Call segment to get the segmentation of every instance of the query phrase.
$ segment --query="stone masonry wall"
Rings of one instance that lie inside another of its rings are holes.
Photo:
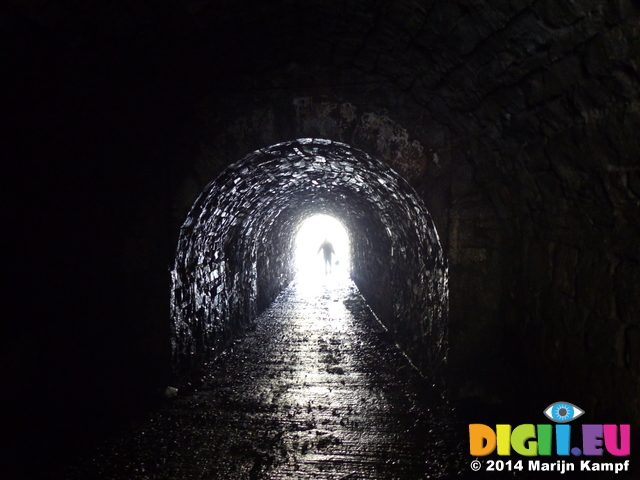
[[[187,373],[219,354],[233,336],[239,334],[291,279],[293,237],[301,221],[315,213],[330,213],[343,222],[352,235],[352,276],[380,318],[423,371],[441,376],[447,353],[448,272],[434,225],[422,203],[405,181],[383,163],[345,145],[324,140],[302,139],[257,151],[225,170],[199,197],[182,227],[173,276],[172,312],[174,361],[178,372]]]

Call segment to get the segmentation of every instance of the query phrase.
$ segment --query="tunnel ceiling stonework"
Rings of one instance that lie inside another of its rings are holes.
[[[113,167],[148,187],[128,214],[122,233],[124,265],[128,284],[148,284],[149,277],[164,278],[155,265],[166,265],[187,209],[209,181],[248,152],[294,138],[319,137],[345,142],[388,163],[405,177],[422,198],[438,230],[450,268],[450,358],[458,395],[498,399],[514,378],[530,375],[559,397],[580,398],[589,415],[624,413],[640,426],[640,293],[640,6],[636,0],[402,1],[217,2],[175,1],[144,3],[29,2],[14,0],[0,7],[7,14],[3,27],[15,40],[4,53],[8,79],[28,86],[45,77],[51,96],[17,92],[16,102],[42,110],[101,120],[92,132],[114,159],[125,158]],[[115,131],[140,147],[135,152],[101,135],[108,120],[128,119]],[[158,287],[130,308],[146,319],[145,305],[163,305],[165,290]],[[152,144],[168,137],[172,148],[147,158],[143,144]],[[173,196],[168,207],[164,194],[168,184]],[[30,124],[33,118],[25,114],[17,125]],[[78,119],[75,128],[83,133],[88,127]],[[36,75],[21,75],[23,63]],[[142,259],[134,253],[141,249],[151,252]],[[41,121],[55,124],[55,114]],[[155,222],[145,221],[151,210]]]

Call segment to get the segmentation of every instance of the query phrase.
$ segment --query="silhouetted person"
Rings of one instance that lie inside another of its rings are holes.
[[[331,271],[331,262],[332,256],[335,252],[331,243],[325,237],[325,239],[318,249],[318,254],[322,249],[323,251],[325,267],[325,274],[330,273]],[[328,270],[326,269],[328,265]]]

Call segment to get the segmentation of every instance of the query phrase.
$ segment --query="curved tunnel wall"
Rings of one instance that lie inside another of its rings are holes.
[[[423,371],[434,373],[444,364],[447,352],[448,271],[435,227],[422,202],[405,180],[382,162],[344,144],[319,139],[301,139],[256,151],[228,168],[214,181],[208,185],[193,206],[181,229],[173,277],[172,302],[173,347],[174,365],[179,373],[187,373],[217,355],[227,342],[246,327],[293,278],[293,243],[297,228],[304,219],[316,213],[327,213],[342,221],[351,236],[352,277],[378,316],[413,360]]]

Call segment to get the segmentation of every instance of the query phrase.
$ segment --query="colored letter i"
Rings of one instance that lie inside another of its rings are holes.
[[[538,455],[552,455],[552,425],[546,424],[537,425]]]
[[[571,426],[566,424],[556,424],[556,454],[563,456],[568,456],[570,453],[570,448]]]

